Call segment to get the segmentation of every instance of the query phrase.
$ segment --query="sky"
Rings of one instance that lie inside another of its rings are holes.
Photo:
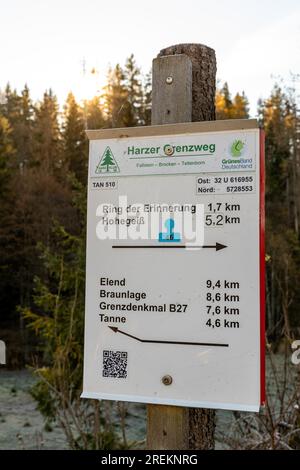
[[[151,69],[152,60],[162,48],[179,43],[201,43],[215,49],[217,58],[217,77],[221,83],[227,80],[232,93],[244,90],[251,103],[251,114],[255,116],[257,99],[268,97],[275,81],[283,78],[287,85],[291,85],[290,73],[300,73],[300,0],[125,0],[0,0],[0,90],[9,82],[19,92],[27,82],[34,99],[40,99],[45,89],[51,87],[62,104],[69,91],[73,91],[78,100],[91,97],[104,83],[109,64],[123,63],[132,52],[145,74]],[[85,76],[83,72],[83,62],[85,62]],[[96,74],[89,73],[95,68]]]

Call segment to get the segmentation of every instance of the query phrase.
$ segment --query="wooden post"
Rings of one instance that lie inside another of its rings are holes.
[[[214,50],[201,44],[179,44],[162,50],[153,62],[152,109],[152,124],[165,124],[185,122],[215,120],[216,57]],[[147,415],[148,419],[147,428],[147,449],[159,450],[214,449],[215,414],[214,410],[186,408],[160,405],[148,405]]]

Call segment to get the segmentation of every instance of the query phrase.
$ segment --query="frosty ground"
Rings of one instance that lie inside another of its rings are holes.
[[[31,371],[26,369],[19,371],[10,371],[0,370],[0,449],[68,449],[68,444],[64,434],[57,424],[46,425],[43,417],[37,409],[37,405],[30,394],[30,389],[36,380]],[[127,404],[126,435],[128,442],[136,442],[138,448],[143,448],[146,431],[146,406],[142,404]],[[231,426],[234,421],[234,417],[232,411],[217,411],[216,442],[216,449],[222,449],[226,448],[220,436],[228,434]],[[273,390],[273,378],[268,367],[268,380]],[[281,366],[283,358],[277,355],[276,360],[277,365]]]

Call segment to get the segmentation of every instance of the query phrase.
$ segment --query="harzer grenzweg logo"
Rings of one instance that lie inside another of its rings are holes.
[[[112,152],[109,146],[107,146],[103,154],[99,163],[96,168],[95,173],[99,174],[106,173],[119,173],[120,171],[118,165]]]

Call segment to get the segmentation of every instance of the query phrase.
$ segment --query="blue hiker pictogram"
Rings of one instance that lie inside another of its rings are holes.
[[[174,220],[170,218],[165,221],[165,224],[166,232],[160,232],[159,234],[158,241],[161,242],[180,242],[181,238],[180,233],[176,232],[174,232],[174,228],[175,224]]]

